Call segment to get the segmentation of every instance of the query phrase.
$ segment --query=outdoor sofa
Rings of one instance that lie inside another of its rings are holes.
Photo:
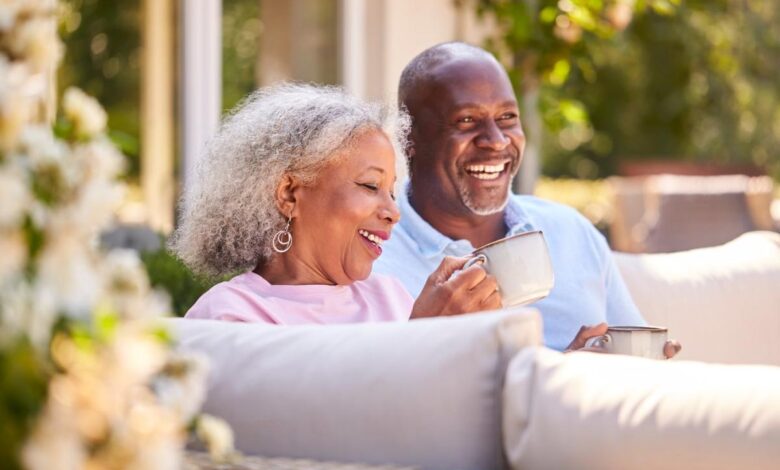
[[[564,354],[542,347],[541,316],[531,308],[402,323],[287,327],[194,320],[173,320],[182,348],[203,352],[213,360],[205,411],[224,417],[236,431],[237,447],[246,454],[372,464],[393,464],[428,469],[643,469],[647,468],[684,469],[780,469],[780,305],[780,234],[755,231],[723,246],[665,255],[617,255],[618,264],[639,306],[650,322],[668,325],[672,336],[680,340],[684,348],[677,359],[664,361],[583,352]]]

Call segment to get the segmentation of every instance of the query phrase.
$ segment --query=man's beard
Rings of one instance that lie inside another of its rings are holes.
[[[485,216],[495,214],[503,211],[506,207],[508,203],[511,191],[509,187],[501,200],[495,201],[491,201],[485,204],[481,204],[474,200],[467,186],[459,182],[458,189],[461,200],[464,205],[476,215]]]
[[[480,203],[476,201],[472,195],[466,182],[470,176],[464,171],[463,178],[458,180],[456,184],[462,203],[475,214],[482,216],[492,215],[503,211],[508,204],[511,193],[511,182],[518,172],[521,160],[521,158],[513,158],[509,171],[510,175],[508,187],[500,200],[492,200],[486,203]]]

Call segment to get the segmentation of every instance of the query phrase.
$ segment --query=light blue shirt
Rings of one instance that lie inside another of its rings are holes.
[[[544,324],[544,338],[547,346],[559,350],[565,349],[573,339],[581,326],[606,322],[612,325],[645,325],[644,321],[633,301],[617,268],[605,239],[589,221],[572,208],[531,196],[512,195],[505,210],[505,221],[509,229],[507,236],[530,230],[542,230],[549,248],[555,277],[555,284],[549,296],[531,305],[542,313]],[[445,256],[466,256],[475,249],[468,240],[453,240],[440,233],[424,220],[410,205],[405,190],[397,197],[402,219],[393,230],[390,239],[383,244],[383,253],[374,265],[375,272],[391,275],[399,279],[414,297],[418,296],[427,278],[439,265]]]

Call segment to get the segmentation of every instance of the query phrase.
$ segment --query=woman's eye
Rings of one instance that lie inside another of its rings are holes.
[[[378,186],[376,184],[368,183],[359,183],[359,185],[372,191],[376,191],[378,190]]]
[[[394,192],[392,192],[391,191],[390,196],[393,201],[396,201],[396,196]]]

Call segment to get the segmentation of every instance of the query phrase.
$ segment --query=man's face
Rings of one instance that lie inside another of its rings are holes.
[[[502,211],[507,202],[512,177],[518,172],[525,143],[525,137],[520,123],[518,106],[508,77],[497,63],[480,57],[453,60],[435,67],[429,85],[421,87],[422,93],[410,98],[408,105],[413,116],[411,167],[412,177],[418,187],[425,185],[427,193],[434,195],[448,212],[487,215]]]

